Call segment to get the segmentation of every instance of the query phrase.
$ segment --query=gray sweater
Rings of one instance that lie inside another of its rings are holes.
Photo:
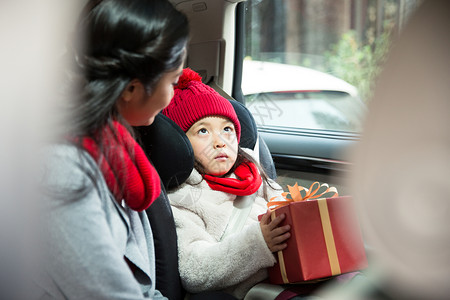
[[[78,151],[74,146],[58,145],[48,149],[44,172],[46,233],[44,247],[43,272],[38,281],[40,293],[44,299],[156,299],[166,299],[155,288],[155,263],[153,239],[151,228],[145,212],[137,212],[130,209],[124,204],[116,203],[94,161],[86,152]],[[134,276],[124,257],[134,264],[137,268]],[[92,187],[86,192],[76,193],[76,189],[86,185]]]

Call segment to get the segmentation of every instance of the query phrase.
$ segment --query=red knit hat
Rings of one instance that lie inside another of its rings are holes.
[[[239,120],[231,103],[226,99],[220,95],[213,89],[207,85],[203,84],[201,80],[201,76],[193,70],[186,68],[181,75],[177,84],[175,87],[174,96],[171,102],[162,112],[166,116],[173,120],[176,124],[180,126],[184,132],[187,132],[192,125],[199,120],[205,117],[212,116],[223,116],[229,119],[234,124],[238,143],[240,139],[241,129]]]

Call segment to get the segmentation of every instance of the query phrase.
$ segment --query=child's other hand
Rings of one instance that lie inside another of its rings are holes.
[[[278,225],[284,220],[285,216],[284,214],[279,215],[273,220],[271,220],[271,212],[270,210],[261,218],[260,225],[263,236],[268,247],[272,252],[276,252],[285,249],[287,245],[285,242],[290,236],[289,229],[290,231],[290,225],[280,226]]]

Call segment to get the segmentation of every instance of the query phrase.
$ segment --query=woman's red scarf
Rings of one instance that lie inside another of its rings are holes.
[[[258,190],[262,183],[262,179],[254,163],[250,162],[241,163],[235,170],[234,173],[238,179],[230,178],[225,178],[212,176],[206,174],[202,175],[205,180],[208,184],[213,190],[221,191],[239,196],[243,196],[250,195],[254,193]]]
[[[161,189],[159,175],[147,158],[143,150],[137,143],[125,127],[115,120],[113,123],[114,131],[106,125],[100,134],[100,138],[106,142],[101,150],[92,138],[86,137],[82,139],[82,146],[94,159],[99,165],[101,171],[110,190],[119,202],[124,199],[126,204],[133,210],[140,211],[147,209],[155,199],[159,196]]]

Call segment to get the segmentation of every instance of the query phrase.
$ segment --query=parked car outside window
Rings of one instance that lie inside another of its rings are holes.
[[[258,126],[271,126],[344,131],[357,132],[361,131],[361,125],[366,109],[365,104],[361,101],[356,87],[340,79],[329,74],[305,67],[276,63],[250,60],[246,59],[243,65],[243,72],[242,89],[247,106],[252,113]]]

